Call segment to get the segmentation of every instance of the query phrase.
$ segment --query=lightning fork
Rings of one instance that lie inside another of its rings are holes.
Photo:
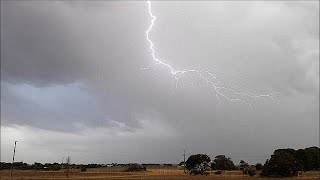
[[[240,102],[252,107],[252,105],[244,98],[263,99],[269,99],[273,101],[275,101],[274,96],[273,98],[272,94],[276,93],[274,92],[267,94],[256,95],[251,93],[239,92],[234,89],[235,88],[222,86],[220,84],[220,80],[216,77],[212,71],[206,70],[189,69],[185,70],[177,70],[173,68],[173,66],[165,62],[159,58],[155,55],[154,43],[153,42],[150,38],[150,33],[154,25],[157,18],[152,12],[151,7],[151,1],[147,1],[149,15],[151,18],[150,24],[147,30],[145,31],[146,35],[146,40],[147,40],[149,44],[149,48],[151,52],[151,56],[154,62],[154,64],[140,69],[148,69],[155,66],[162,66],[166,68],[172,75],[174,79],[176,89],[178,87],[179,79],[179,75],[182,75],[188,73],[193,73],[197,75],[204,82],[212,87],[219,104],[221,103],[221,99],[219,98],[223,98],[231,102]],[[237,98],[231,97],[222,92],[227,91],[231,93],[235,96],[237,96]],[[213,81],[206,77],[205,75],[206,75],[214,79],[216,80],[214,81]]]

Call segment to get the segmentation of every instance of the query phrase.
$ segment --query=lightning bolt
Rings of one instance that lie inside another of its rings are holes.
[[[252,93],[240,92],[236,91],[235,88],[231,87],[222,86],[218,78],[212,71],[206,70],[189,69],[179,70],[174,69],[172,65],[169,64],[158,58],[155,54],[154,44],[150,37],[150,33],[154,25],[157,18],[152,12],[151,7],[151,2],[147,0],[148,10],[149,15],[151,18],[149,28],[145,31],[146,35],[146,39],[149,44],[149,48],[151,52],[151,56],[155,64],[145,67],[140,69],[148,69],[155,66],[162,66],[166,68],[170,72],[174,79],[176,89],[178,86],[179,80],[179,76],[184,74],[191,73],[195,74],[203,81],[207,84],[211,86],[214,92],[219,104],[221,103],[221,97],[231,102],[240,102],[252,107],[251,103],[246,99],[251,98],[255,100],[259,98],[265,100],[269,99],[270,100],[275,101],[275,98],[271,95],[277,92],[273,92],[268,94],[264,94],[256,95]],[[237,98],[228,96],[225,92],[228,92],[233,94]],[[207,78],[207,76],[210,77],[211,78]],[[209,79],[214,79],[214,81]]]

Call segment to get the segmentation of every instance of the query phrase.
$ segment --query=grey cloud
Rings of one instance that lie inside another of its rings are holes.
[[[106,124],[108,117],[105,111],[101,108],[99,100],[91,95],[89,93],[81,84],[71,84],[64,86],[61,85],[57,86],[37,88],[26,84],[12,85],[8,83],[1,83],[1,99],[2,125],[21,124],[31,125],[37,127],[48,129],[69,131],[82,130],[81,124],[88,126],[100,126]]]

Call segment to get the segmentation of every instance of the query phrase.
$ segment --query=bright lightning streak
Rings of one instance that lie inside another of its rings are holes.
[[[168,69],[170,73],[171,73],[175,80],[175,87],[177,88],[179,80],[178,74],[179,75],[180,74],[193,73],[199,76],[199,78],[212,87],[219,104],[221,103],[221,97],[231,102],[235,102],[238,101],[246,104],[251,107],[253,106],[244,98],[251,98],[255,99],[260,98],[264,99],[268,98],[272,100],[272,101],[276,100],[271,95],[275,93],[274,92],[269,94],[255,95],[251,93],[239,92],[235,90],[236,89],[230,87],[220,86],[220,81],[211,71],[207,70],[198,70],[194,69],[182,70],[178,70],[174,69],[171,65],[156,57],[155,53],[154,44],[152,40],[150,38],[150,32],[152,29],[157,18],[152,12],[151,9],[151,2],[147,0],[149,16],[151,17],[150,27],[146,30],[146,40],[148,41],[149,45],[149,50],[150,48],[152,58],[155,63],[153,65],[142,68],[140,69],[148,69],[154,66],[162,66]],[[235,96],[237,96],[237,98],[232,98],[223,93],[223,90],[228,91],[234,95]],[[214,79],[215,79],[216,83],[205,77],[208,76]]]

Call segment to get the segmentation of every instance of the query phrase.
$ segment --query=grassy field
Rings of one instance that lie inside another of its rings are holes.
[[[179,169],[175,167],[148,167],[146,172],[124,172],[124,167],[109,167],[107,168],[96,168],[89,169],[85,172],[81,172],[77,169],[72,170],[70,174],[69,178],[66,178],[66,175],[64,171],[47,171],[25,170],[14,170],[13,175],[13,179],[30,179],[34,180],[59,179],[87,179],[92,180],[105,179],[109,179],[113,180],[118,179],[146,180],[185,180],[194,180],[199,179],[203,180],[212,179],[225,179],[261,179],[257,175],[253,177],[249,177],[245,175],[243,175],[241,171],[226,171],[221,175],[215,175],[213,171],[207,176],[194,175],[184,174],[183,170]],[[304,172],[301,177],[287,178],[288,179],[320,179],[320,171],[311,171],[309,172]],[[1,170],[1,179],[10,179],[10,170]],[[268,178],[262,178],[266,180],[270,178]]]

